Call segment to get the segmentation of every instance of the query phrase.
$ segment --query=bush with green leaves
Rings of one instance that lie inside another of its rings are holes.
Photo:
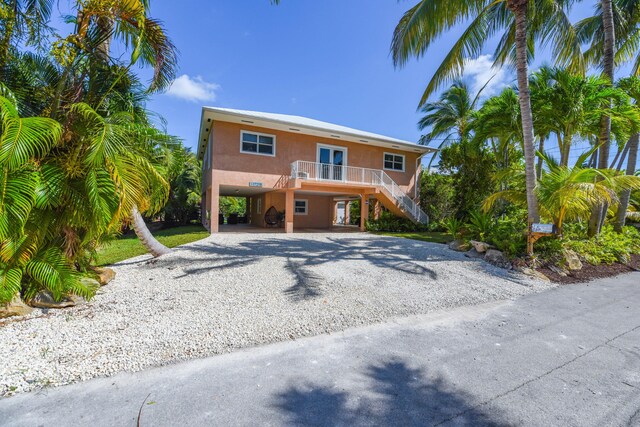
[[[428,226],[422,224],[414,223],[406,218],[398,217],[387,211],[382,211],[379,219],[367,221],[366,226],[368,231],[383,232],[420,232],[428,230]]]
[[[437,224],[441,221],[452,216],[456,213],[454,179],[453,175],[430,172],[423,172],[420,178],[420,206],[429,217],[432,224]]]
[[[470,220],[466,227],[471,237],[482,241],[486,240],[494,226],[494,222],[493,218],[491,214],[478,211],[474,211],[469,216]]]
[[[460,220],[454,217],[450,217],[443,221],[442,224],[446,231],[456,239],[460,239],[462,237],[464,230],[464,223]]]
[[[582,257],[589,263],[594,265],[605,264],[611,264],[617,262],[624,263],[628,263],[632,254],[640,254],[640,232],[634,227],[630,226],[624,227],[621,233],[615,232],[612,226],[608,225],[603,228],[600,234],[590,238],[581,233],[577,235],[565,232],[565,237],[564,246],[573,250]]]

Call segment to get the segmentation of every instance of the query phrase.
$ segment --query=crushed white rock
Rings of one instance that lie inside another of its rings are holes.
[[[480,260],[472,260],[442,245],[368,234],[221,234],[184,246],[155,261],[145,255],[116,265],[117,277],[88,304],[64,310],[36,310],[24,320],[0,322],[0,395],[5,396],[49,386],[57,386],[125,371],[136,371],[177,361],[214,355],[245,347],[315,335],[378,322],[394,317],[425,313],[445,308],[513,298],[554,286],[517,273],[496,268]]]

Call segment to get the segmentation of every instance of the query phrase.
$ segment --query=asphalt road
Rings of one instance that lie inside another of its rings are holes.
[[[339,333],[260,347],[225,355],[38,392],[0,400],[0,426],[134,426],[138,423],[143,426],[258,425],[522,425],[595,426],[640,425],[640,272],[587,284],[564,286],[509,302],[470,307],[426,316],[418,316]]]

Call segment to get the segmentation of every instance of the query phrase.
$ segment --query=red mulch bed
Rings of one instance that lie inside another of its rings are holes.
[[[640,271],[640,255],[632,255],[629,265],[615,263],[610,265],[604,264],[596,266],[583,262],[583,268],[578,271],[570,271],[567,276],[562,276],[545,267],[536,269],[548,277],[552,281],[557,283],[566,284],[582,283],[601,278],[613,277],[625,273],[636,271]]]

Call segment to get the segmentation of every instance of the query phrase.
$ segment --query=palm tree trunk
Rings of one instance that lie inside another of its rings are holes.
[[[536,181],[535,156],[534,135],[528,75],[527,48],[526,32],[527,30],[527,14],[528,0],[509,0],[508,5],[509,9],[514,13],[516,22],[516,35],[515,39],[516,47],[516,65],[523,134],[525,164],[526,184],[526,192],[529,222],[537,222],[539,219],[538,201],[535,193]]]
[[[604,37],[603,73],[612,85],[614,82],[614,66],[615,44],[615,32],[613,16],[613,9],[612,0],[601,0],[602,14]],[[599,142],[600,146],[599,153],[598,168],[603,169],[608,168],[610,147],[611,119],[608,115],[602,115],[600,126]],[[599,234],[605,219],[608,206],[597,205],[593,210],[589,224],[588,235],[592,236]]]
[[[628,209],[630,198],[631,190],[627,189],[622,191],[619,204],[615,226],[614,225],[616,231],[621,232],[626,222],[626,214]],[[636,134],[628,141],[628,160],[626,172],[627,175],[634,175],[636,171],[636,167],[640,134]]]
[[[145,222],[135,205],[132,210],[132,223],[134,230],[140,241],[150,254],[156,257],[169,253],[171,250],[156,240],[147,227]]]
[[[542,156],[539,156],[538,159],[536,171],[536,175],[538,178],[541,177],[542,173],[543,160]],[[541,136],[539,144],[538,152],[543,153],[544,153],[545,138]]]

